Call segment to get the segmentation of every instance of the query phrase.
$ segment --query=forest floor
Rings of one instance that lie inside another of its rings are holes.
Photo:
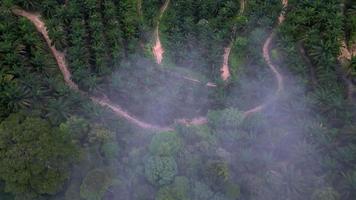
[[[40,14],[28,12],[18,8],[12,10],[14,14],[25,17],[32,22],[35,26],[38,32],[40,32],[44,38],[53,55],[55,58],[66,83],[70,88],[82,94],[87,94],[87,93],[79,89],[77,84],[71,80],[71,74],[69,70],[66,62],[64,53],[59,51],[52,45],[52,41],[50,39],[45,25],[41,18]],[[117,115],[124,118],[130,122],[142,128],[146,129],[150,129],[159,131],[163,131],[174,130],[170,127],[159,126],[147,123],[142,121],[125,111],[119,106],[113,103],[104,95],[104,97],[88,96],[92,101],[104,107],[107,107]],[[266,62],[276,78],[278,83],[276,92],[274,96],[273,100],[278,96],[283,89],[283,77],[277,69],[277,67],[273,65],[269,54],[271,41],[275,34],[273,30],[270,35],[267,39],[263,46],[263,55]],[[199,117],[191,119],[179,119],[175,121],[186,125],[197,125],[206,124],[208,120],[206,117]],[[271,99],[258,106],[249,110],[244,112],[244,117],[254,113],[259,112],[267,106],[271,101]],[[160,12],[160,18],[168,6],[169,0],[167,0]],[[279,17],[279,21],[278,25],[284,21],[284,14],[283,10]],[[288,2],[287,0],[283,0],[284,7],[286,7]]]

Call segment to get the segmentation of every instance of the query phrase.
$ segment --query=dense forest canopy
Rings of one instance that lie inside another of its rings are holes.
[[[1,0],[0,5],[0,200],[256,200],[356,200],[356,3],[350,0],[104,0]]]

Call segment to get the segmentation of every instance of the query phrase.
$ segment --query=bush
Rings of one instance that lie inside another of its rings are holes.
[[[156,198],[156,200],[188,200],[189,198],[189,180],[185,177],[176,177],[174,182],[172,185],[161,188],[158,192]]]
[[[215,129],[235,129],[239,128],[244,119],[243,117],[243,113],[236,109],[232,108],[228,108],[228,109],[213,111],[209,111],[208,113],[208,117],[209,125]]]
[[[173,188],[171,187],[166,186],[166,187],[161,188],[158,192],[156,197],[155,200],[178,200],[178,197],[177,199],[176,194]]]
[[[152,154],[160,156],[171,156],[177,153],[181,147],[181,141],[176,132],[170,131],[168,132],[164,132],[158,133],[152,137],[151,144],[150,143],[149,149]]]
[[[71,178],[70,183],[66,190],[64,194],[64,200],[81,200],[82,198],[80,196],[80,184],[81,180],[77,179],[78,180],[72,179]]]
[[[95,125],[92,126],[90,131],[88,135],[89,144],[90,143],[94,143],[99,142],[97,143],[102,143],[114,140],[115,138],[115,133],[112,132],[104,127],[103,127],[100,125],[95,124]]]
[[[73,140],[74,140],[79,143],[82,143],[86,138],[88,134],[90,127],[88,121],[87,121],[83,118],[75,116],[71,116],[66,122],[61,124],[60,127],[61,130],[69,132],[72,136]]]
[[[148,184],[140,182],[140,180],[137,180],[134,185],[135,185],[135,191],[139,191],[134,193],[131,196],[131,198],[124,198],[122,194],[124,192],[116,194],[121,198],[116,198],[119,199],[128,199],[141,200],[145,200],[149,199],[152,200],[155,198],[154,189],[152,185],[147,183]],[[126,188],[123,188],[123,190],[126,190]],[[130,193],[130,191],[127,191],[127,193]],[[129,194],[128,196],[130,196]]]
[[[216,139],[214,135],[212,134],[210,129],[207,125],[201,126],[190,126],[178,125],[177,128],[178,133],[183,136],[185,141],[190,144],[193,144],[200,141],[206,141],[212,144],[214,144],[216,143]]]
[[[107,190],[112,184],[112,179],[111,179],[109,174],[107,174],[104,170],[100,169],[95,169],[91,171],[90,171],[84,179],[80,187],[80,196],[85,199],[88,200],[101,200]]]
[[[54,194],[61,190],[65,180],[69,177],[71,164],[76,160],[77,148],[71,143],[71,139],[69,133],[60,131],[55,127],[51,127],[49,122],[39,117],[31,116],[27,116],[21,113],[12,114],[0,124],[0,179],[4,181],[5,185],[5,191],[15,194],[16,198],[23,197],[27,199],[34,199],[43,194]]]
[[[177,162],[180,168],[180,173],[184,174],[190,177],[191,178],[197,176],[199,168],[199,167],[203,161],[202,160],[202,154],[195,153],[192,151],[188,150],[188,148],[187,148],[183,150],[182,151],[177,157]]]
[[[336,191],[331,187],[327,187],[325,188],[319,189],[315,191],[314,192],[312,195],[312,200],[339,200],[340,198],[340,196],[338,192]]]
[[[205,184],[201,182],[195,182],[193,190],[194,200],[208,200],[213,197],[214,194],[209,187]]]
[[[220,193],[216,193],[210,200],[228,200],[228,198],[224,197],[226,196]]]
[[[107,142],[103,144],[102,143],[101,150],[101,151],[105,158],[109,159],[113,159],[118,157],[119,151],[119,147],[117,143],[118,142]]]
[[[148,158],[145,164],[145,175],[149,182],[155,185],[165,185],[171,183],[174,177],[177,173],[177,165],[173,157],[167,157],[153,156]]]
[[[4,192],[4,189],[5,185],[1,180],[0,183],[0,199],[3,200],[13,200],[14,198],[11,194],[7,193]]]
[[[203,172],[204,177],[206,181],[212,188],[216,190],[221,189],[224,184],[226,184],[229,178],[229,171],[227,163],[222,161],[211,161],[207,163]]]
[[[228,197],[230,199],[238,199],[240,195],[240,189],[239,185],[232,183],[228,183],[224,188],[224,192],[227,198]]]

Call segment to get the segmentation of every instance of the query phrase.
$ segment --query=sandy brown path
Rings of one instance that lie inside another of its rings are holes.
[[[338,56],[339,64],[340,62],[339,67],[336,68],[336,70],[341,77],[341,78],[344,82],[346,84],[347,90],[347,97],[352,103],[354,100],[354,94],[356,91],[356,87],[348,77],[348,75],[346,71],[342,66],[345,61],[347,62],[351,62],[352,57],[356,56],[356,52],[355,47],[356,45],[351,45],[353,46],[349,49],[347,45],[345,40],[344,39],[341,43],[340,50],[340,55]]]
[[[338,57],[339,60],[345,59],[349,61],[350,61],[353,59],[351,58],[356,56],[356,43],[350,45],[350,47],[348,46],[346,41],[342,39],[340,49],[340,53]]]
[[[31,21],[35,26],[37,30],[44,38],[51,51],[57,62],[59,68],[63,75],[65,82],[70,88],[83,94],[87,95],[87,93],[79,89],[77,85],[71,79],[71,74],[69,70],[66,62],[64,53],[59,51],[53,46],[44,23],[40,18],[40,14],[36,13],[32,13],[16,8],[12,10],[14,14],[24,17]],[[88,96],[92,101],[102,106],[110,109],[118,116],[124,118],[130,122],[142,128],[155,130],[159,131],[163,131],[172,130],[172,128],[168,127],[162,127],[147,123],[142,121],[125,111],[119,106],[113,103],[107,98],[101,98],[93,96]]]
[[[228,65],[229,58],[232,46],[232,42],[230,42],[229,46],[225,48],[224,47],[223,63],[223,64],[220,70],[221,72],[221,78],[224,82],[225,81],[231,76],[230,71],[230,69]]]
[[[161,7],[159,16],[157,20],[157,22],[154,33],[155,40],[155,44],[152,49],[155,59],[157,63],[157,64],[161,64],[161,63],[163,59],[164,49],[161,43],[159,33],[159,27],[161,19],[162,18],[164,13],[168,7],[170,0],[166,0],[163,6]]]
[[[220,69],[221,75],[221,79],[224,81],[228,80],[231,75],[230,70],[230,68],[228,64],[230,55],[234,40],[232,39],[227,47],[225,48],[224,49],[223,59],[223,63]],[[240,8],[239,15],[241,15],[244,13],[245,7],[245,0],[240,0]],[[233,35],[235,35],[236,31],[236,26],[234,26],[233,29]]]
[[[51,41],[49,38],[44,22],[40,19],[40,15],[37,13],[30,13],[23,10],[17,9],[12,9],[13,13],[17,15],[22,16],[26,18],[32,22],[35,26],[38,32],[40,32],[44,38],[50,49],[52,53],[55,58],[60,70],[62,73],[65,81],[70,88],[75,90],[78,91],[78,87],[76,83],[74,83],[71,79],[71,74],[68,69],[67,66],[64,54],[56,49],[55,47],[51,45]]]
[[[119,116],[124,118],[142,128],[146,129],[150,129],[160,131],[166,131],[173,130],[173,128],[168,127],[164,127],[151,124],[144,122],[131,115],[127,112],[123,110],[120,106],[114,104],[109,100],[106,98],[100,98],[92,96],[91,95],[90,99],[102,106],[107,107],[110,109]]]

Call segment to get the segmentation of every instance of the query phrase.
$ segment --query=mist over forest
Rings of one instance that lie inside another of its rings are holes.
[[[347,0],[70,0],[0,0],[0,200],[356,200],[356,2]]]

